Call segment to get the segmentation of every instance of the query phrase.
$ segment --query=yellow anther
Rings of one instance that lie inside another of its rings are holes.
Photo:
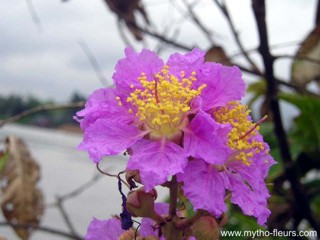
[[[178,128],[181,124],[185,124],[184,116],[190,109],[190,101],[200,94],[202,90],[206,87],[205,84],[193,90],[192,84],[196,80],[194,76],[187,78],[183,76],[175,76],[170,73],[168,66],[164,66],[161,71],[154,75],[154,80],[147,80],[143,72],[138,79],[142,86],[142,88],[134,90],[127,99],[137,111],[136,115],[140,120],[142,127],[151,131],[151,135],[154,135],[160,138],[160,137],[165,135],[166,137],[175,135],[177,132],[182,131]],[[184,75],[183,70],[180,75]]]
[[[130,84],[130,88],[133,89],[134,88],[134,84]]]
[[[248,110],[247,106],[243,105],[236,101],[231,101],[224,107],[219,107],[215,109],[213,115],[217,122],[224,124],[230,124],[232,128],[228,135],[228,146],[233,149],[240,153],[234,158],[237,160],[241,160],[245,165],[249,165],[253,162],[250,158],[264,150],[264,146],[262,142],[259,142],[252,137],[257,136],[258,127],[248,119],[250,119],[249,116],[250,111]]]
[[[120,97],[118,96],[117,95],[116,100],[120,100]]]

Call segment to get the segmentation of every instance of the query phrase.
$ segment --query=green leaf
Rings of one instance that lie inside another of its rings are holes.
[[[248,107],[251,108],[255,101],[259,99],[260,97],[265,95],[266,91],[266,81],[263,79],[259,80],[258,81],[248,85],[247,90],[248,93],[252,93],[253,95],[253,96],[248,103]]]
[[[300,145],[302,150],[309,152],[312,151],[320,151],[320,99],[315,97],[289,94],[281,94],[280,98],[294,105],[300,109],[300,114],[295,120],[295,125],[293,130],[292,139],[294,143]]]
[[[320,179],[316,179],[312,180],[304,184],[304,186],[306,190],[308,197],[308,198],[312,200],[313,199],[319,197],[320,193]]]
[[[9,152],[7,150],[7,152],[1,155],[0,156],[0,173],[2,171],[6,163],[8,156],[9,156]]]

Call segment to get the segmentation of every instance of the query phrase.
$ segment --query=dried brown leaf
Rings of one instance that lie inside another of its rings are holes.
[[[305,89],[306,85],[311,82],[315,80],[319,81],[320,75],[320,67],[319,63],[314,62],[302,58],[308,58],[316,60],[320,62],[320,26],[317,26],[304,40],[301,45],[296,54],[297,59],[293,62],[291,71],[292,75],[292,83],[302,89]]]
[[[225,52],[223,48],[219,46],[215,46],[213,47],[212,47],[206,52],[205,57],[205,61],[208,62],[215,62],[220,63],[226,66],[231,66],[233,65],[228,57]]]
[[[1,198],[0,200],[2,211],[7,221],[13,224],[29,224],[33,226],[37,226],[41,219],[43,212],[43,195],[36,185],[40,177],[40,170],[39,166],[30,154],[26,146],[22,140],[13,136],[9,136],[6,141],[6,150],[9,154],[3,170],[0,172],[1,188]],[[28,239],[32,231],[32,228],[14,228],[17,235],[24,240]]]
[[[143,36],[140,30],[136,27],[137,23],[135,15],[136,13],[140,13],[142,17],[147,25],[149,24],[149,20],[147,14],[141,1],[139,0],[105,0],[106,4],[109,6],[110,10],[120,17],[120,19],[123,19],[132,35],[139,41],[143,39]]]

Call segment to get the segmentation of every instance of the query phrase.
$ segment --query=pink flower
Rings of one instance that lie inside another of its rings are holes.
[[[241,77],[241,73],[237,67],[226,67],[216,63],[204,63],[204,52],[196,49],[184,55],[178,54],[171,55],[166,64],[152,51],[144,50],[140,53],[136,53],[130,48],[126,48],[125,53],[126,57],[117,63],[113,77],[115,88],[105,88],[97,90],[89,97],[84,110],[77,113],[81,127],[84,132],[84,138],[78,149],[87,150],[91,159],[96,163],[100,161],[103,156],[116,155],[130,148],[131,155],[126,169],[138,170],[146,191],[150,190],[155,186],[164,183],[168,177],[179,173],[183,173],[188,164],[188,157],[200,158],[210,164],[222,165],[226,163],[233,151],[227,144],[230,125],[215,120],[212,115],[212,109],[225,106],[231,101],[240,100],[245,91],[245,84]]]
[[[152,236],[159,237],[159,234],[161,229],[160,228],[152,219],[148,218],[142,218],[141,222],[140,231],[140,236],[145,237]],[[159,215],[164,216],[168,215],[169,211],[169,204],[165,203],[156,203],[155,206],[155,210]],[[166,239],[161,234],[160,239]]]
[[[264,182],[270,167],[275,163],[269,153],[269,148],[258,131],[258,124],[253,123],[246,106],[242,105],[239,101],[245,92],[245,85],[238,67],[226,67],[216,63],[204,62],[204,52],[196,49],[184,55],[178,54],[171,55],[166,64],[152,51],[144,50],[140,53],[135,53],[130,47],[125,50],[126,57],[117,63],[113,77],[115,88],[105,88],[95,91],[89,98],[84,109],[77,113],[85,137],[78,148],[88,151],[91,159],[96,163],[104,156],[115,155],[127,150],[131,155],[126,169],[139,171],[140,177],[146,191],[167,181],[168,177],[176,175],[183,186],[184,193],[196,209],[203,209],[218,217],[226,210],[225,200],[227,189],[231,194],[230,201],[240,207],[245,214],[256,217],[259,224],[264,225],[270,213],[267,207],[268,191]]]
[[[230,128],[227,134],[227,144],[231,152],[227,160],[223,164],[214,163],[203,158],[196,158],[189,162],[183,173],[178,174],[178,180],[184,183],[183,187],[184,193],[192,203],[195,209],[204,209],[218,217],[226,210],[225,200],[226,194],[226,189],[232,192],[231,202],[239,206],[243,210],[244,214],[256,217],[260,225],[265,225],[270,212],[267,207],[267,200],[269,194],[264,181],[271,166],[275,163],[269,152],[269,147],[263,140],[262,136],[258,132],[259,125],[252,123],[247,107],[237,102],[230,102],[225,106],[212,109],[211,114],[213,120]],[[223,133],[220,137],[226,137]]]
[[[114,218],[107,220],[99,220],[94,218],[88,227],[87,234],[86,232],[85,240],[118,240],[119,236],[120,236],[125,232],[121,227],[121,222],[118,218]]]

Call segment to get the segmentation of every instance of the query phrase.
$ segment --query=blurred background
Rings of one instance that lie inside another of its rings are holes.
[[[112,85],[112,76],[116,62],[124,56],[124,48],[131,45],[137,52],[144,48],[155,50],[164,60],[173,52],[184,53],[196,47],[207,51],[206,60],[220,62],[226,65],[239,65],[247,85],[247,95],[243,101],[253,109],[252,115],[256,121],[266,114],[270,117],[262,126],[262,131],[272,150],[272,154],[278,163],[272,168],[267,182],[271,191],[270,206],[272,213],[268,225],[268,229],[305,230],[319,230],[320,204],[320,159],[320,102],[319,98],[320,62],[320,0],[265,0],[267,36],[261,32],[263,22],[257,15],[264,5],[248,0],[229,1],[209,0],[69,0],[2,0],[0,11],[0,162],[1,194],[0,235],[9,239],[81,239],[92,216],[103,219],[121,210],[119,202],[121,198],[116,186],[117,180],[100,175],[85,153],[79,152],[75,148],[81,140],[81,133],[72,117],[93,90]],[[225,229],[254,230],[259,228],[254,219],[242,215],[238,208],[230,206],[228,214],[229,221]],[[103,160],[103,168],[115,173],[125,169],[125,156]],[[30,185],[11,187],[15,178],[20,183],[29,181]],[[17,235],[10,225],[29,224],[20,226]],[[19,174],[13,169],[24,169],[27,173]],[[273,63],[273,71],[268,70],[268,61]],[[263,44],[263,40],[268,39],[268,49]],[[277,113],[277,103],[281,108],[281,113]],[[32,154],[25,161],[26,152]],[[32,232],[30,227],[39,229]],[[311,237],[299,239],[317,239]],[[161,191],[163,197],[167,192]]]

